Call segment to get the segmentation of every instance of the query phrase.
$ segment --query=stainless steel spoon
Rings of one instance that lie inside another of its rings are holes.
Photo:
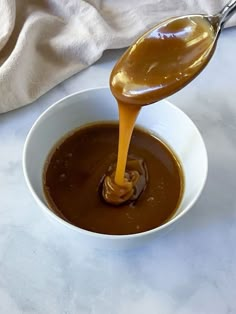
[[[225,24],[236,11],[236,0],[231,0],[220,12],[214,15],[199,14],[183,16],[171,18],[155,26],[143,35],[132,45],[128,49],[118,61],[112,71],[110,78],[110,83],[111,91],[118,101],[141,106],[155,102],[176,92],[192,81],[206,66],[214,53],[219,36]]]
[[[219,36],[220,32],[224,26],[225,24],[232,16],[236,11],[236,1],[234,0],[232,0],[218,13],[219,14],[207,16],[209,15],[204,15],[205,19],[206,17],[215,29],[217,33],[217,36]]]

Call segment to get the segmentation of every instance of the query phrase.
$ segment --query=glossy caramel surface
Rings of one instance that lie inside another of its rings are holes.
[[[116,154],[118,141],[118,124],[101,124],[86,127],[77,131],[67,138],[54,149],[46,164],[44,176],[44,184],[45,194],[49,204],[62,218],[81,228],[99,233],[120,235],[137,233],[149,230],[161,225],[174,214],[182,195],[183,177],[179,162],[166,145],[156,138],[143,130],[135,129],[132,138],[129,154],[132,159],[145,160],[148,174],[148,183],[138,199],[117,207],[109,205],[104,201],[101,195],[101,183],[110,166],[115,163],[117,158]]]
[[[130,47],[117,63],[113,69],[110,79],[110,85],[113,95],[120,101],[124,103],[143,105],[153,103],[174,93],[191,81],[205,66],[211,56],[215,38],[215,32],[208,20],[200,16],[189,16],[182,18],[174,18],[163,22],[145,34],[136,42]]]

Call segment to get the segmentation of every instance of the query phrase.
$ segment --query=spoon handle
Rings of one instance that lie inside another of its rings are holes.
[[[231,0],[218,14],[220,22],[220,26],[223,27],[224,25],[231,17],[236,11],[236,0]]]

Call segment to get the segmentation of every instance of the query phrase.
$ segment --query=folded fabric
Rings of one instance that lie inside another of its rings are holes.
[[[132,0],[87,0],[0,0],[0,19],[1,23],[0,34],[0,112],[5,112],[30,103],[59,83],[90,65],[100,58],[104,50],[126,47],[142,33],[164,18],[189,13],[217,13],[228,1],[218,0],[197,1],[193,0],[144,0],[140,1]],[[232,17],[228,26],[236,25],[236,17]]]

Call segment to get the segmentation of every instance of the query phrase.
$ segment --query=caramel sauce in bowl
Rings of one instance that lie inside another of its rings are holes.
[[[44,194],[43,180],[42,180],[45,164],[49,154],[55,144],[70,132],[80,127],[93,123],[116,121],[118,115],[116,102],[108,88],[102,88],[85,91],[66,97],[50,107],[40,116],[31,129],[28,135],[24,146],[23,159],[23,167],[25,179],[30,191],[40,207],[52,220],[68,228],[72,238],[76,236],[82,245],[108,249],[126,249],[145,244],[165,232],[189,210],[195,202],[199,196],[205,183],[207,172],[207,155],[204,143],[200,134],[193,122],[180,110],[166,101],[160,101],[158,105],[146,106],[142,109],[142,114],[137,117],[137,125],[143,127],[156,135],[171,148],[178,158],[183,168],[185,183],[182,199],[174,216],[168,221],[161,226],[148,231],[135,234],[121,235],[114,235],[102,234],[85,230],[75,226],[65,220],[52,208],[48,204]]]
[[[100,91],[92,91],[89,97],[83,98],[83,93],[79,94],[78,104],[72,101],[74,96],[67,98],[57,107],[53,106],[34,125],[27,139],[24,151],[24,170],[29,187],[37,199],[46,195],[45,204],[55,216],[59,220],[73,228],[78,228],[83,235],[93,235],[97,241],[115,243],[119,240],[119,245],[139,244],[146,239],[149,239],[181,217],[192,205],[199,195],[205,182],[207,170],[207,157],[205,147],[201,137],[193,123],[182,112],[166,102],[161,100],[182,88],[197,76],[210,60],[214,47],[216,35],[215,30],[207,19],[202,16],[195,15],[170,19],[159,24],[139,38],[123,55],[112,70],[110,78],[110,89],[117,101],[119,112],[119,139],[117,163],[113,171],[107,172],[102,181],[102,195],[104,203],[98,198],[97,179],[96,173],[101,169],[99,162],[103,167],[110,152],[107,146],[111,147],[116,140],[116,136],[109,143],[103,140],[108,136],[117,132],[109,125],[107,135],[98,128],[93,134],[89,128],[76,133],[54,149],[54,154],[47,160],[51,147],[75,127],[79,127],[94,122],[111,120],[113,110],[109,96],[104,100],[106,93],[92,97]],[[147,160],[147,165],[141,156],[133,157],[130,169],[128,158],[130,144],[136,120],[153,136],[136,135],[143,138],[143,150],[138,150]],[[30,181],[27,173],[34,172],[35,163],[42,168],[41,184],[35,183],[41,194],[37,194]],[[151,141],[149,155],[145,146],[149,139],[157,137],[161,140],[158,145]],[[39,147],[38,154],[29,165],[29,156],[33,154],[32,147]],[[147,116],[143,113],[138,117],[142,107],[152,114]],[[146,200],[144,196],[146,188],[153,191]],[[108,207],[121,205],[122,209]],[[157,102],[157,106],[145,106]],[[162,216],[166,208],[169,214]],[[73,153],[76,157],[66,158]],[[85,138],[91,144],[85,145]],[[101,142],[98,146],[94,138]],[[164,179],[155,181],[155,177]],[[167,205],[173,200],[172,206]],[[151,170],[148,175],[148,166]],[[162,189],[160,182],[164,184]]]

